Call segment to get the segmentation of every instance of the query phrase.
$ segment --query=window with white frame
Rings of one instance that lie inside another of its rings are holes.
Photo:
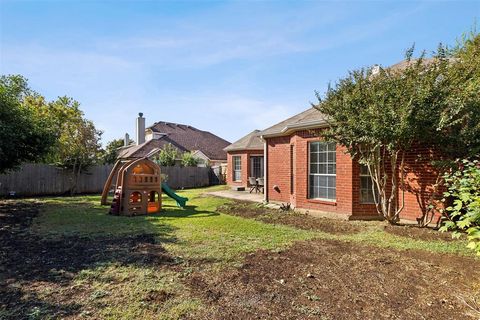
[[[366,165],[360,165],[360,202],[363,203],[375,203],[373,187],[373,181],[369,173],[368,168]]]
[[[251,163],[251,167],[250,172],[251,170],[250,176],[252,177],[259,178],[263,178],[264,176],[264,160],[263,156],[251,156],[250,159]]]
[[[327,142],[310,142],[309,147],[309,198],[314,199],[321,199],[336,200],[336,144]]]
[[[232,157],[233,161],[233,180],[236,181],[241,181],[241,156],[234,156]]]

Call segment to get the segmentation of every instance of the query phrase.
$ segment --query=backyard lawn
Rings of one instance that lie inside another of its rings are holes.
[[[256,204],[235,201],[203,195],[215,187],[179,192],[190,199],[185,209],[178,208],[170,198],[163,197],[163,212],[155,215],[136,217],[120,217],[107,215],[108,207],[99,206],[99,196],[66,197],[0,201],[0,239],[2,246],[0,257],[0,319],[48,319],[52,318],[89,319],[314,319],[443,319],[478,319],[480,315],[480,261],[466,248],[464,240],[452,240],[449,235],[430,230],[407,227],[391,227],[383,222],[351,222],[317,218],[268,209]]]

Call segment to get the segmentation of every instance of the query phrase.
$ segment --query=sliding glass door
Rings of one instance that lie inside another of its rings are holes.
[[[263,178],[264,174],[264,157],[262,156],[251,156],[250,159],[251,163],[250,168],[251,169],[250,176],[252,177],[259,178]]]

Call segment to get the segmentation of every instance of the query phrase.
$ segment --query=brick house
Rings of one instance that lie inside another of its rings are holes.
[[[230,186],[240,186],[249,187],[248,178],[251,177],[259,178],[264,176],[264,143],[260,136],[261,130],[255,130],[223,149],[227,152],[228,173],[226,178],[227,182]]]
[[[339,215],[353,219],[379,219],[373,199],[372,182],[367,170],[347,154],[344,146],[323,141],[319,133],[328,127],[325,117],[317,109],[311,108],[260,132],[255,132],[256,142],[256,149],[242,147],[246,143],[239,143],[252,137],[253,132],[225,149],[230,170],[227,176],[227,183],[232,186],[245,185],[251,170],[251,157],[260,153],[260,142],[263,146],[265,189],[264,197],[266,201],[289,203],[295,208],[335,215]],[[427,148],[419,148],[406,155],[405,194],[405,206],[400,216],[402,219],[415,220],[426,209],[432,185],[435,181],[435,175],[429,163],[433,155]]]

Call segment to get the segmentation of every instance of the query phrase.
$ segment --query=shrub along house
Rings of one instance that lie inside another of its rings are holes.
[[[320,132],[328,127],[325,116],[313,107],[260,132],[255,131],[226,148],[228,155],[228,165],[231,169],[227,177],[228,184],[232,186],[247,185],[248,176],[253,175],[251,158],[258,156],[262,150],[265,164],[264,177],[265,189],[264,196],[266,201],[289,203],[295,208],[341,215],[350,219],[374,219],[379,218],[374,202],[371,179],[366,168],[351,158],[344,146],[322,140]],[[429,193],[429,189],[435,180],[435,176],[429,164],[430,155],[428,149],[418,149],[406,155],[405,195],[405,205],[400,217],[404,219],[415,220],[425,208]],[[254,138],[254,143],[248,144]]]

